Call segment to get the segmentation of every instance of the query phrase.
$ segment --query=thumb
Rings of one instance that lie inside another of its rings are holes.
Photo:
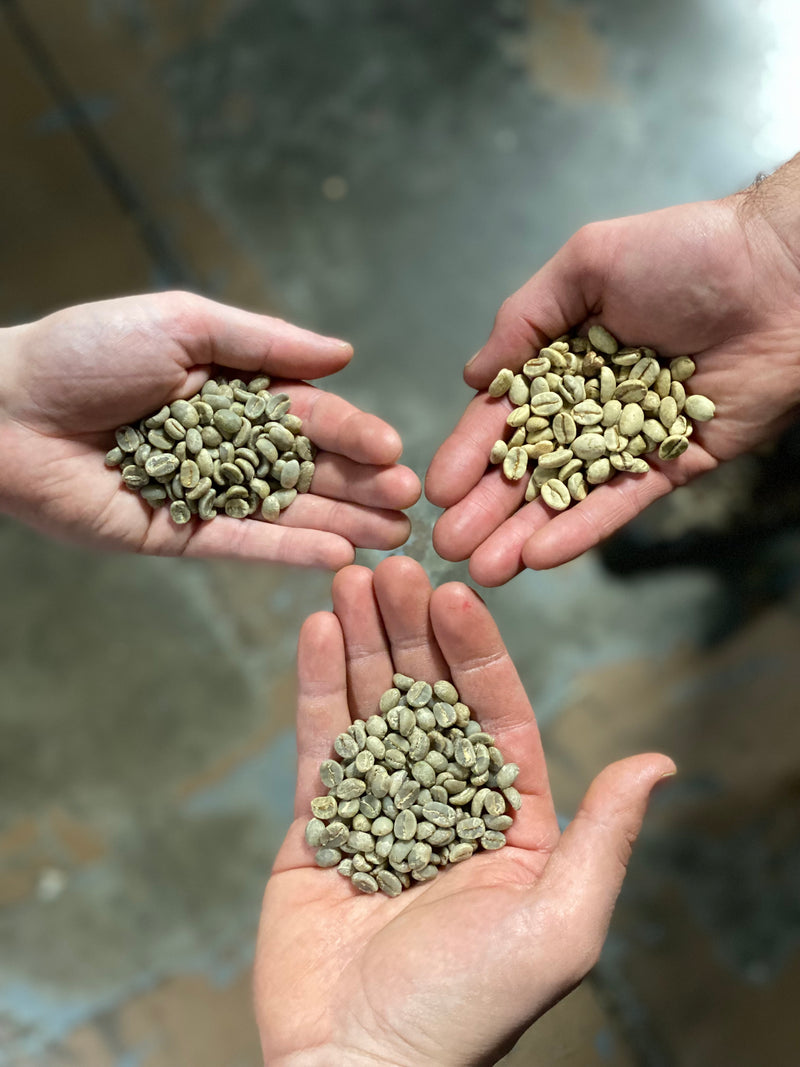
[[[560,910],[570,918],[563,928],[564,935],[571,943],[571,952],[565,952],[565,958],[572,958],[581,969],[580,978],[594,965],[602,947],[617,897],[621,889],[634,843],[640,831],[652,790],[659,781],[676,773],[675,765],[667,756],[646,753],[610,764],[595,778],[585,796],[575,817],[563,834],[547,865],[541,884],[543,891],[546,887],[560,903]]]
[[[188,293],[163,294],[163,299],[176,301],[175,318],[186,326],[178,339],[198,364],[210,363],[252,372],[265,372],[273,376],[300,379],[311,379],[330,375],[342,369],[352,358],[353,350],[350,344],[341,340],[320,335],[276,318],[240,309]]]
[[[595,223],[583,227],[527,282],[502,304],[487,342],[466,365],[464,377],[467,384],[476,389],[485,389],[500,369],[506,366],[516,370],[548,342],[582,323],[595,312],[600,300],[610,252],[604,223]]]

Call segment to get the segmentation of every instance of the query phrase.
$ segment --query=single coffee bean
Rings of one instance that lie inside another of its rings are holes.
[[[660,445],[658,451],[659,458],[663,460],[671,460],[680,456],[688,448],[689,442],[687,437],[680,436],[668,436]]]
[[[514,378],[513,372],[509,369],[501,369],[488,387],[489,397],[498,398],[506,394],[510,388]]]
[[[681,356],[672,360],[669,365],[670,373],[674,381],[684,382],[695,373],[696,366],[693,360],[687,356]]]
[[[690,418],[700,422],[705,422],[710,420],[715,415],[715,406],[713,402],[703,395],[697,394],[686,395],[684,408],[686,415]]]
[[[571,501],[571,495],[566,485],[558,479],[552,478],[542,485],[541,490],[542,500],[551,508],[557,511],[561,511],[566,509]]]
[[[617,353],[619,346],[617,341],[609,331],[599,324],[596,324],[588,328],[588,339],[593,348],[598,352],[612,356]]]

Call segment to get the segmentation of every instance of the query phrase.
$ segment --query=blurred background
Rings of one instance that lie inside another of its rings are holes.
[[[0,0],[0,322],[20,323],[64,304],[179,285],[353,340],[357,356],[333,388],[399,427],[409,463],[420,473],[469,398],[460,369],[485,338],[498,304],[585,222],[733,192],[800,149],[796,54],[800,17],[793,0],[496,0],[275,0]],[[231,564],[105,556],[46,541],[9,520],[0,519],[0,1066],[7,1067],[255,1067],[261,1061],[250,1009],[249,969],[261,893],[292,808],[295,640],[302,619],[329,603],[329,576]],[[799,447],[790,435],[779,450],[743,460],[664,501],[606,547],[552,573],[527,573],[487,596],[542,721],[558,810],[568,820],[592,776],[609,761],[640,750],[661,749],[676,758],[681,774],[655,797],[600,963],[588,981],[529,1032],[504,1063],[566,1067],[796,1067],[800,1062],[800,718],[797,714],[800,632]],[[425,562],[435,583],[465,576],[465,568],[440,562],[429,547],[434,508],[414,508],[414,535],[404,550]]]

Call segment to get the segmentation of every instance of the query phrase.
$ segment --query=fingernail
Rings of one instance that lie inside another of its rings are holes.
[[[677,775],[677,768],[670,771],[665,772],[661,775],[659,780],[673,777]]]
[[[477,351],[467,362],[465,366],[465,370],[469,368],[479,356],[481,350]]]

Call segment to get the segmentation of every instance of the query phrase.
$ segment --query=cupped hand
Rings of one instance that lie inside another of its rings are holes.
[[[298,775],[294,822],[277,857],[264,899],[255,966],[256,1013],[267,1063],[326,1065],[388,1064],[415,1067],[493,1063],[511,1047],[523,1030],[581,980],[597,959],[652,787],[675,768],[664,755],[642,755],[608,766],[592,784],[570,826],[560,835],[534,713],[492,618],[474,591],[456,582],[432,590],[420,565],[405,557],[389,557],[373,573],[361,567],[348,567],[334,578],[333,613],[318,613],[306,621],[299,642]],[[331,756],[333,739],[355,719],[371,715],[395,670],[428,681],[450,678],[485,730],[493,734],[507,761],[518,762],[522,804],[502,851],[480,853],[395,897],[359,894],[335,869],[319,870],[303,836],[311,799],[322,791],[318,775],[320,762]]]
[[[446,509],[436,524],[433,541],[438,553],[449,561],[470,558],[470,574],[483,586],[499,586],[526,567],[544,569],[569,561],[616,531],[657,498],[698,475],[778,434],[794,416],[800,399],[800,258],[746,193],[724,201],[694,204],[584,227],[501,308],[488,342],[467,365],[464,378],[478,391],[453,432],[436,453],[427,475],[426,492],[432,503]],[[651,346],[663,356],[692,355],[698,368],[687,389],[709,396],[717,406],[714,420],[697,426],[688,449],[677,461],[661,462],[648,456],[652,471],[643,475],[621,475],[594,489],[582,502],[556,515],[539,499],[521,507],[527,480],[510,484],[497,467],[487,471],[487,458],[493,442],[505,434],[510,401],[489,399],[486,388],[501,366],[517,369],[545,343],[580,324],[600,321],[625,344]]]
[[[176,292],[118,299],[69,308],[27,325],[0,331],[0,507],[45,531],[87,544],[163,555],[224,556],[337,569],[353,561],[354,547],[395,548],[407,539],[410,524],[401,511],[415,502],[421,489],[415,473],[396,463],[402,449],[399,436],[389,425],[332,394],[309,385],[304,379],[326,376],[343,368],[353,355],[351,346],[269,317],[228,307],[191,294]],[[104,467],[104,453],[114,444],[113,429],[147,415],[176,398],[192,396],[215,373],[268,374],[292,399],[292,411],[303,419],[304,431],[320,448],[311,492],[298,497],[275,524],[220,516],[209,522],[175,526],[164,507],[155,511],[122,484],[118,470]]]

